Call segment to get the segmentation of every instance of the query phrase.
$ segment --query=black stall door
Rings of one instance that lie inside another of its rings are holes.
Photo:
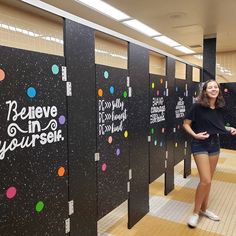
[[[45,54],[10,48],[0,46],[0,124],[0,236],[26,235],[24,236],[43,235],[65,235],[65,221],[68,216],[67,150],[66,113],[66,96],[65,83],[61,77],[61,65],[64,64],[64,58]]]
[[[166,132],[167,128],[166,115],[167,109],[166,102],[166,98],[168,95],[168,84],[167,79],[163,76],[154,75],[150,75],[150,99],[149,103],[150,109],[150,121],[149,156],[149,170],[150,168],[149,177],[149,182],[152,182],[165,173],[166,151],[167,151],[166,140]]]
[[[128,109],[128,98],[127,75],[127,70],[109,67],[100,65],[96,65],[96,78],[97,100],[97,151],[100,155],[100,159],[97,163],[97,188],[98,220],[118,206],[128,198],[127,185],[129,178],[129,150],[128,135],[129,135],[127,119]]]

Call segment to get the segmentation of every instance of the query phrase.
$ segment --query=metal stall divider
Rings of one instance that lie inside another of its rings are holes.
[[[66,83],[62,79],[62,71],[61,69],[64,64],[64,57],[57,56],[0,46],[0,70],[1,74],[0,83],[0,89],[1,99],[0,106],[1,114],[0,118],[1,122],[0,131],[1,136],[0,141],[0,167],[1,171],[0,178],[1,194],[0,213],[0,236],[17,235],[65,235],[65,222],[68,217],[68,174],[67,151],[67,126],[66,103]]]
[[[150,118],[149,143],[149,182],[152,182],[165,173],[166,166],[167,162],[166,157],[166,149],[167,151],[166,142],[166,132],[167,128],[166,117],[166,98],[168,95],[168,82],[165,76],[161,76],[155,75],[150,74],[150,80],[149,85],[150,97],[149,102]]]
[[[97,162],[97,188],[98,220],[114,209],[128,199],[129,164],[129,137],[128,122],[127,118],[129,109],[128,102],[128,87],[129,79],[127,70],[100,65],[96,65],[96,72],[97,112],[97,153],[98,157]]]
[[[130,180],[130,189],[128,203],[128,228],[132,228],[149,210],[149,169],[148,146],[149,115],[149,108],[148,104],[149,96],[149,53],[148,49],[142,47],[129,42],[128,57],[128,65],[130,81],[129,108],[128,116],[129,130],[130,156],[130,169],[132,172],[132,177]]]
[[[72,92],[68,98],[68,127],[69,143],[68,147],[69,163],[69,200],[73,202],[74,208],[70,217],[70,236],[97,235],[97,213],[96,190],[96,103],[95,96],[96,98],[95,88],[96,84],[95,77],[95,63],[94,30],[88,27],[69,20],[65,19],[64,25],[65,35],[65,52],[67,71],[68,86]]]
[[[165,175],[165,191],[164,189],[165,195],[166,195],[174,189],[174,147],[175,141],[173,133],[174,133],[175,129],[174,125],[175,119],[175,107],[174,92],[174,88],[175,66],[175,61],[172,57],[167,57],[166,64],[167,70],[166,68],[167,76],[166,76],[168,83],[168,92],[166,100],[166,107],[167,107],[166,111],[167,133],[166,132],[167,138],[166,142],[167,140],[166,146],[167,144],[166,159],[167,161]]]

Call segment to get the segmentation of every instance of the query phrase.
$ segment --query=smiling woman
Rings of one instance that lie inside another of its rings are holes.
[[[196,227],[198,223],[200,214],[214,221],[219,221],[220,219],[217,215],[207,209],[211,185],[211,183],[219,157],[220,151],[220,145],[219,134],[231,133],[232,135],[236,135],[236,129],[231,127],[228,132],[224,125],[223,114],[223,108],[225,104],[219,85],[215,80],[209,80],[204,83],[196,104],[194,104],[185,118],[183,126],[185,129],[193,138],[191,145],[191,149],[197,166],[200,178],[200,182],[197,188],[195,198],[195,204],[192,216],[188,219],[188,226],[192,228]]]

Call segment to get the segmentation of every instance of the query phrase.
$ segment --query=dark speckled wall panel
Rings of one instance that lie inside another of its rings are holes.
[[[168,153],[167,160],[167,167],[165,175],[165,194],[167,194],[173,190],[174,188],[174,149],[175,137],[173,132],[175,127],[175,98],[174,87],[175,67],[175,61],[173,58],[167,57],[166,66],[168,86],[168,95],[166,100],[167,102],[167,114],[166,118],[167,124],[167,149]]]
[[[68,81],[72,83],[72,96],[68,98],[68,114],[69,124],[68,128],[69,140],[69,199],[74,201],[74,214],[70,215],[71,223],[71,231],[70,235],[74,236],[97,235],[96,220],[97,222],[96,203],[96,167],[94,159],[94,155],[96,151],[96,126],[95,79],[94,30],[69,20],[65,20],[65,52],[68,80]]]
[[[129,151],[128,134],[129,134],[127,117],[128,111],[128,98],[127,75],[127,70],[100,65],[96,65],[96,80],[97,102],[97,151],[100,155],[100,159],[97,163],[97,188],[98,210],[98,220],[118,206],[128,198],[127,186],[129,169]]]
[[[193,87],[194,82],[192,80],[193,70],[192,66],[188,65],[186,65],[186,78],[188,89],[188,98],[185,105],[186,111],[187,112],[188,112],[192,104],[194,94],[190,91],[194,91],[193,89],[194,85]],[[191,136],[186,133],[186,143],[185,148],[184,165],[184,178],[191,174]],[[184,132],[186,132],[185,130]]]
[[[221,83],[221,87],[226,104],[225,110],[226,110],[224,117],[226,126],[231,126],[236,128],[236,83]],[[236,150],[236,136],[226,135],[221,135],[221,147],[224,148]]]
[[[68,179],[67,156],[67,126],[66,103],[66,95],[65,82],[62,81],[61,74],[61,67],[64,63],[64,58],[45,54],[4,47],[0,47],[0,119],[1,123],[0,128],[0,236],[19,236],[50,235],[54,236],[65,235],[65,220],[68,216]]]
[[[150,115],[150,127],[149,134],[150,138],[149,147],[149,162],[150,160],[149,166],[150,170],[149,177],[151,183],[153,181],[165,173],[166,146],[166,132],[167,128],[166,117],[166,98],[168,88],[168,84],[165,76],[161,76],[155,75],[150,74],[150,81],[149,85],[150,89],[150,99],[149,103]]]
[[[132,97],[129,97],[129,110],[128,114],[129,130],[130,154],[130,167],[132,170],[132,178],[130,181],[130,190],[128,204],[128,227],[130,228],[140,220],[149,210],[149,168],[148,147],[147,136],[148,138],[149,120],[149,51],[146,49],[134,44],[130,43],[128,52],[129,58],[128,63],[129,67],[130,85],[132,89]]]

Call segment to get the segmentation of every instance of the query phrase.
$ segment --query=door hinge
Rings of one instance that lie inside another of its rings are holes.
[[[69,218],[65,220],[65,232],[66,234],[70,232],[70,218]]]
[[[62,66],[62,81],[67,81],[67,70],[66,66]]]
[[[74,212],[74,201],[72,200],[68,202],[69,208],[69,215],[72,215]]]
[[[66,95],[68,96],[72,96],[72,83],[70,82],[66,82]]]
[[[99,161],[100,159],[100,153],[95,153],[94,157],[95,155],[95,161]]]
[[[132,169],[129,169],[129,180],[133,179],[132,178]]]
[[[127,87],[130,87],[130,78],[131,77],[127,76]]]

